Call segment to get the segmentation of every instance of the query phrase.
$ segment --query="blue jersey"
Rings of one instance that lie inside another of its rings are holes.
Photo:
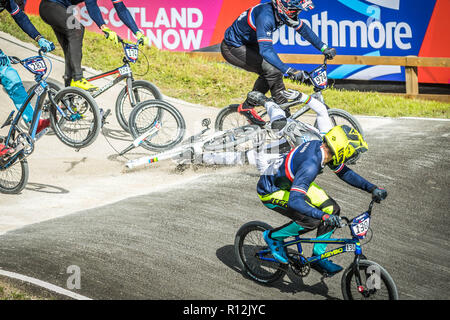
[[[36,29],[29,19],[27,15],[21,10],[14,0],[2,0],[0,3],[0,10],[5,9],[10,13],[12,17],[20,28],[33,39],[37,40],[36,39],[40,34]]]
[[[103,18],[100,10],[97,3],[97,0],[49,0],[49,1],[58,3],[62,5],[66,8],[73,5],[77,5],[84,2],[86,6],[89,15],[99,28],[103,25],[105,25],[105,22]],[[118,15],[121,20],[134,34],[139,31],[135,21],[126,7],[123,3],[123,0],[111,0]]]
[[[322,171],[325,165],[323,162],[324,156],[322,141],[314,140],[305,143],[291,150],[285,157],[282,164],[274,174],[261,176],[257,185],[257,192],[261,195],[266,195],[281,190],[290,190],[290,194],[288,203],[288,207],[303,214],[320,220],[324,212],[310,205],[306,201],[306,194],[310,185]],[[371,192],[376,186],[367,181],[345,165],[342,164],[338,166],[330,166],[340,179],[353,186],[369,192]]]
[[[273,47],[272,38],[273,33],[285,23],[278,18],[271,3],[265,3],[259,4],[249,9],[240,15],[234,22],[225,32],[224,40],[229,46],[239,47],[243,45],[258,44],[260,53],[265,60],[284,73],[290,68],[281,61]],[[320,50],[326,46],[311,29],[301,21],[295,29],[302,37],[308,41],[315,47]]]

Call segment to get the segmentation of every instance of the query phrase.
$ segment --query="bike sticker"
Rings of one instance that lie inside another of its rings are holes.
[[[352,252],[356,251],[356,245],[354,244],[346,244],[346,251],[352,251]]]
[[[120,75],[127,75],[132,73],[130,72],[132,72],[130,67],[129,66],[125,66],[118,69]]]
[[[40,85],[38,85],[35,89],[34,91],[37,96],[39,96],[43,94],[44,92],[44,88]]]

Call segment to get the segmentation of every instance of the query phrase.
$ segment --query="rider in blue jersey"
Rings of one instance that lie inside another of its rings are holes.
[[[21,29],[33,39],[37,42],[40,48],[47,52],[54,50],[54,44],[43,37],[36,29],[27,16],[23,11],[26,1],[22,0],[0,0],[0,13],[4,10],[8,11],[14,20]],[[12,68],[8,56],[0,49],[0,82],[3,86],[17,109],[20,109],[28,96],[21,79],[16,70]],[[28,105],[24,112],[23,117],[26,123],[32,122],[33,110],[32,105]],[[38,125],[37,132],[39,132],[50,125],[50,121],[47,119],[40,119]],[[0,157],[8,151],[0,143]]]
[[[283,244],[285,238],[299,235],[317,228],[317,237],[325,239],[330,238],[334,230],[339,224],[339,217],[340,209],[337,203],[331,198],[314,181],[327,164],[335,172],[340,179],[353,186],[368,192],[378,201],[382,200],[387,197],[387,192],[364,179],[344,164],[348,161],[369,148],[359,132],[345,125],[333,127],[324,137],[323,141],[315,140],[304,143],[291,150],[286,156],[266,167],[257,184],[257,192],[264,205],[284,215],[293,221],[278,228],[264,232],[264,238],[272,252],[273,256],[281,263],[289,263]],[[315,263],[313,267],[319,271],[334,274],[342,270],[342,267],[325,258]],[[314,244],[313,255],[322,255],[326,250],[326,244]]]
[[[306,11],[314,8],[312,0],[273,0],[269,3],[259,4],[243,12],[226,31],[221,46],[221,52],[226,61],[234,65],[259,75],[252,90],[266,93],[270,90],[272,97],[278,105],[288,101],[283,94],[285,88],[282,75],[286,74],[294,80],[303,81],[305,77],[304,72],[288,66],[281,61],[273,47],[272,38],[273,32],[284,25],[294,28],[300,35],[331,60],[336,54],[335,48],[330,48],[318,38],[311,28],[301,21],[298,16],[302,10]],[[264,122],[249,103],[247,99],[237,109],[255,124],[264,124]]]
[[[109,29],[106,25],[99,7],[96,0],[42,0],[39,9],[40,16],[45,22],[51,26],[64,52],[65,58],[65,73],[64,77],[66,86],[75,86],[87,90],[94,90],[98,88],[92,84],[83,77],[83,70],[81,65],[82,59],[82,46],[85,27],[74,17],[70,7],[81,3],[85,3],[88,14],[99,28],[104,32],[106,38],[117,44],[118,40],[117,33]],[[137,38],[139,43],[146,45],[149,43],[149,39],[140,31],[135,21],[123,2],[123,0],[111,0],[119,18],[133,33]]]

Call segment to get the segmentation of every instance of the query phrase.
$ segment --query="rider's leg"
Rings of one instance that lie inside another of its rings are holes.
[[[0,67],[0,81],[17,109],[18,111],[27,99],[28,95],[24,87],[21,79],[18,73],[15,69],[10,66],[5,67]],[[28,123],[32,121],[34,109],[29,103],[23,114],[23,119]]]
[[[329,116],[327,108],[323,103],[316,99],[310,96],[309,97],[307,102],[306,102],[309,107],[317,114],[317,120],[318,128],[321,134],[325,134],[330,130],[332,129],[333,125]]]

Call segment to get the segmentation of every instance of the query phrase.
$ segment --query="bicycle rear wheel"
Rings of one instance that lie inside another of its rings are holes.
[[[78,149],[86,147],[93,143],[97,137],[101,129],[101,118],[98,107],[95,101],[87,91],[74,87],[68,87],[59,91],[53,98],[55,102],[64,113],[65,117],[53,106],[50,115],[51,123],[56,135],[62,142],[70,147]],[[53,94],[51,91],[49,94]]]
[[[137,80],[132,82],[132,88],[124,87],[119,94],[116,103],[115,109],[116,113],[116,117],[119,124],[126,132],[130,131],[128,121],[133,108],[141,102],[148,100],[162,100],[163,96],[157,87],[148,81],[142,80]],[[130,95],[132,93],[137,104],[132,105]]]
[[[215,135],[204,143],[203,148],[207,151],[234,151],[239,147],[240,151],[244,151],[253,147],[253,139],[256,138],[259,133],[261,133],[261,128],[256,125],[245,125],[243,126],[226,130],[221,134]],[[252,143],[246,143],[250,141]]]
[[[260,258],[260,254],[265,257],[269,258],[273,258],[263,237],[263,233],[265,230],[272,229],[272,227],[264,222],[254,221],[247,223],[240,228],[235,236],[234,249],[236,258],[244,274],[259,283],[268,284],[276,281],[283,277],[287,270],[287,265],[284,265],[278,262],[263,260]]]
[[[342,293],[345,300],[398,300],[398,292],[393,279],[385,269],[376,263],[368,260],[359,260],[359,271],[361,278],[361,283],[365,290],[362,294],[358,289],[356,282],[356,276],[352,264],[347,268],[342,277],[341,284]]]
[[[27,160],[21,156],[15,162],[10,165],[7,165],[7,161],[5,164],[0,164],[0,193],[9,194],[17,194],[21,192],[25,187],[28,181],[29,173],[29,169]]]
[[[134,139],[136,139],[151,130],[157,120],[161,127],[156,134],[147,137],[142,141],[141,146],[150,151],[160,151],[170,149],[182,141],[186,130],[186,125],[183,117],[177,109],[166,101],[158,100],[147,100],[137,105],[132,111],[128,122],[129,124],[130,132]]]

